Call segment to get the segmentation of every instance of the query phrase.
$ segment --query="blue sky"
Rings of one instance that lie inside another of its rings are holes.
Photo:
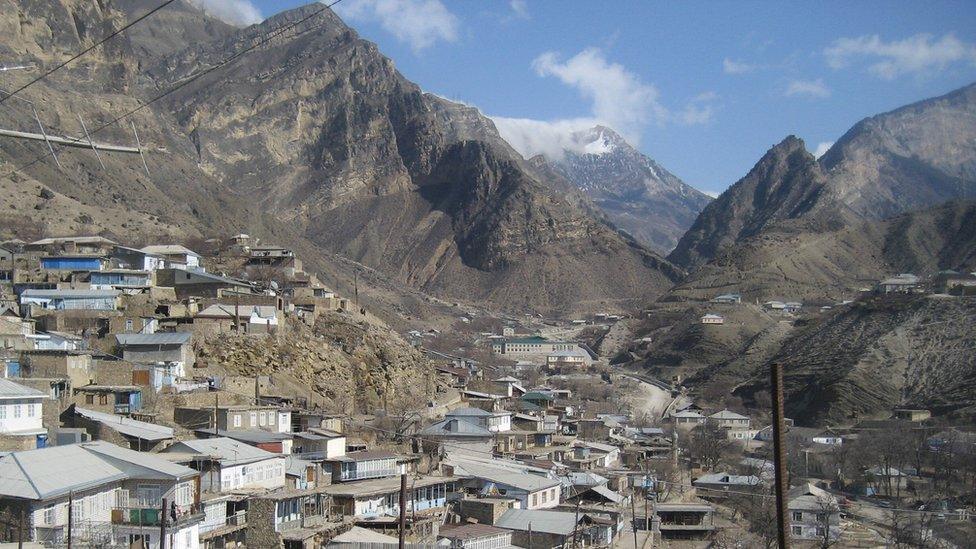
[[[719,192],[744,175],[767,149],[791,133],[803,138],[811,150],[834,140],[861,118],[976,82],[976,2],[860,2],[793,4],[749,2],[685,2],[541,0],[343,0],[337,10],[362,36],[377,43],[404,75],[427,91],[474,105],[494,119],[515,147],[526,153],[558,150],[566,129],[601,121],[615,128],[643,151],[697,189]],[[226,13],[252,21],[305,2],[258,0],[197,0]]]

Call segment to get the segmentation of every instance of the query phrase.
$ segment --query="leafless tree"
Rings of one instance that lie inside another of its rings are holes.
[[[698,463],[705,470],[711,471],[723,463],[731,465],[736,462],[735,457],[741,455],[741,451],[736,443],[728,439],[724,429],[712,423],[707,423],[694,428],[685,436],[681,438],[682,449],[693,461]]]

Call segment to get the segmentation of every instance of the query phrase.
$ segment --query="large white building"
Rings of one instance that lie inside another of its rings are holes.
[[[564,351],[582,350],[578,343],[572,342],[550,340],[541,336],[528,336],[530,337],[511,338],[507,337],[493,338],[492,343],[492,351],[501,356],[513,360],[522,360],[544,364],[549,355]]]

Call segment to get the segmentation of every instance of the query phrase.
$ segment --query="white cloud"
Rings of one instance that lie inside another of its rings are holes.
[[[834,141],[830,141],[826,142],[819,142],[813,154],[818,159],[822,156],[834,145]]]
[[[815,98],[824,98],[830,96],[831,92],[821,78],[814,80],[794,80],[790,81],[784,93],[787,96],[805,96]]]
[[[201,9],[210,15],[219,19],[229,24],[237,26],[244,26],[259,23],[265,19],[259,10],[250,0],[191,0],[192,4]]]
[[[439,41],[454,42],[458,37],[459,19],[448,10],[440,0],[356,0],[339,4],[334,8],[340,16],[348,20],[364,22],[377,22],[383,29],[392,34],[399,40],[408,44],[416,53],[433,45]]]
[[[961,41],[950,33],[937,40],[931,34],[917,34],[899,41],[884,42],[878,35],[867,35],[854,38],[840,38],[828,47],[823,52],[829,66],[836,69],[849,66],[855,58],[868,58],[876,61],[867,67],[870,73],[881,78],[890,80],[900,75],[945,69],[949,65],[960,61],[976,64],[976,45]]]
[[[714,107],[713,103],[718,100],[718,95],[713,91],[708,91],[698,95],[688,102],[684,109],[674,114],[672,118],[677,122],[686,125],[695,125],[708,123],[712,120],[714,113]]]
[[[725,58],[723,61],[723,72],[727,74],[743,74],[753,72],[757,67],[756,65],[740,61],[733,60],[729,58]]]
[[[672,122],[682,124],[702,124],[712,119],[714,109],[711,103],[718,97],[714,92],[703,93],[689,101],[682,111],[673,112],[660,103],[658,90],[622,65],[607,60],[602,50],[597,48],[588,48],[563,62],[555,52],[545,52],[532,62],[532,67],[540,77],[552,76],[577,90],[581,96],[590,101],[590,115],[574,118],[545,121],[522,118],[492,117],[502,137],[527,158],[540,153],[552,157],[560,157],[564,149],[575,150],[583,145],[574,141],[571,134],[599,124],[611,127],[633,145],[638,145],[644,129],[651,124],[662,125]]]
[[[515,17],[519,19],[523,19],[527,20],[531,18],[531,14],[529,13],[527,1],[525,0],[510,0],[509,4],[512,11]]]
[[[512,118],[493,116],[492,119],[501,136],[514,148],[526,158],[539,154],[555,159],[562,157],[565,150],[582,152],[585,144],[577,142],[573,137],[573,133],[590,128],[601,122],[595,118],[581,118],[546,121],[522,118]]]

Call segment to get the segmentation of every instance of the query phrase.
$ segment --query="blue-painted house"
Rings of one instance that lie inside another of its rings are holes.
[[[72,271],[101,271],[107,264],[107,260],[105,257],[96,255],[60,255],[58,256],[47,256],[40,259],[41,268],[47,270]]]
[[[152,278],[151,273],[145,271],[122,269],[114,269],[91,273],[89,281],[93,289],[140,289],[152,286]]]

